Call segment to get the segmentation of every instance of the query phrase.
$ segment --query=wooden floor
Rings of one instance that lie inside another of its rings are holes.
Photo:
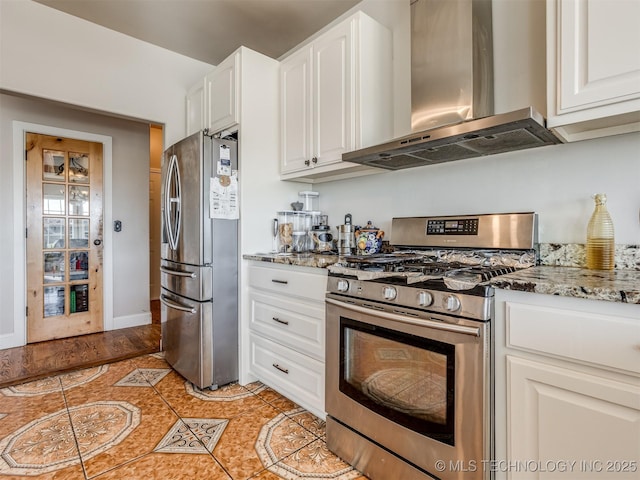
[[[42,378],[63,372],[105,364],[159,351],[161,334],[158,303],[152,301],[152,324],[68,338],[30,344],[26,346],[0,350],[0,388]]]

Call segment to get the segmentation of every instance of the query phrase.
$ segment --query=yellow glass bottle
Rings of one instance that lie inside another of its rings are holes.
[[[606,270],[613,270],[615,265],[615,256],[614,229],[612,220],[606,208],[606,201],[607,199],[605,194],[597,194],[594,196],[595,202],[595,209],[588,224],[587,231],[586,258],[587,268],[591,269]]]

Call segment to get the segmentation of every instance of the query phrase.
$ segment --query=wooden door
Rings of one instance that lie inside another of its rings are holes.
[[[98,332],[103,330],[103,294],[102,261],[103,255],[102,144],[84,141],[27,133],[26,141],[27,255],[27,343]]]

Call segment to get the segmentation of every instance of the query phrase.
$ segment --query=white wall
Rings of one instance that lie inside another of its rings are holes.
[[[586,226],[594,207],[591,195],[598,192],[607,193],[609,210],[614,222],[617,243],[640,244],[640,133],[634,133],[606,138],[534,149],[398,171],[319,185],[314,188],[320,192],[321,208],[327,212],[332,225],[341,224],[345,213],[352,213],[354,223],[360,225],[370,220],[388,233],[384,238],[389,239],[392,216],[445,215],[527,211],[536,211],[539,215],[540,242],[581,243],[586,242]]]
[[[165,125],[165,144],[169,145],[184,137],[186,124],[185,97],[187,89],[205,76],[213,66],[146,43],[29,0],[1,0],[0,7],[0,88],[115,114]]]
[[[494,90],[495,96],[494,109],[495,113],[502,113],[532,106],[546,118],[546,2],[542,0],[492,0],[494,59]]]
[[[185,92],[206,74],[213,66],[137,40],[28,0],[0,0],[0,91],[53,100],[82,108],[89,111],[56,109],[45,101],[34,103],[11,96],[0,96],[0,204],[7,207],[0,209],[0,247],[4,260],[0,265],[0,334],[11,334],[15,315],[24,318],[24,312],[13,312],[13,296],[24,294],[22,287],[13,285],[13,263],[5,260],[14,257],[13,230],[15,216],[24,214],[12,208],[14,167],[22,168],[22,160],[13,158],[11,120],[17,120],[113,136],[113,179],[114,185],[113,218],[123,220],[123,232],[114,236],[114,317],[127,320],[148,312],[149,282],[148,255],[148,178],[149,154],[148,125],[129,121],[118,123],[114,119],[88,113],[107,113],[111,116],[164,125],[166,146],[185,136]],[[143,142],[143,150],[134,154]],[[141,126],[145,133],[137,132]]]

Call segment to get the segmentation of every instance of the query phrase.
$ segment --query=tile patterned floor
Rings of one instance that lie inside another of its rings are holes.
[[[147,479],[274,480],[279,479],[342,480],[367,479],[326,449],[323,421],[259,382],[245,386],[235,384],[213,391],[197,389],[171,369],[161,355],[157,353],[0,389],[0,479],[22,478],[68,480]]]

